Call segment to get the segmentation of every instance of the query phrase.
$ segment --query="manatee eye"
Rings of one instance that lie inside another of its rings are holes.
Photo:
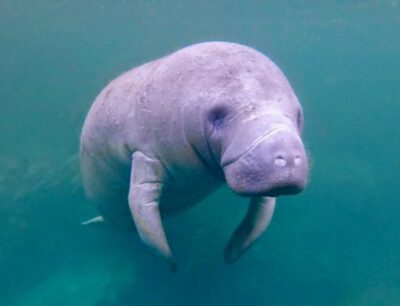
[[[300,108],[297,113],[296,120],[297,126],[300,132],[302,132],[303,126],[303,116],[302,111]]]
[[[223,106],[218,106],[211,110],[209,114],[209,120],[213,125],[213,126],[217,128],[222,126],[226,117],[227,117],[228,113],[229,112],[227,107]]]

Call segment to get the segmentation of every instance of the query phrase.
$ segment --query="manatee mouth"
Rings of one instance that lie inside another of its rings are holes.
[[[271,189],[263,193],[264,196],[275,197],[277,197],[283,195],[295,195],[300,193],[304,190],[304,186],[303,185],[295,184],[290,185],[289,183],[289,185],[279,186]]]
[[[238,154],[225,160],[222,157],[221,166],[223,168],[224,168],[235,162],[243,156],[254,149],[257,145],[275,133],[275,132],[283,130],[289,130],[289,128],[285,126],[277,126],[270,130],[265,134],[257,138],[256,139],[245,151]]]
[[[242,185],[240,184],[231,186],[232,190],[239,195],[244,196],[257,196],[278,197],[284,195],[295,195],[301,193],[304,189],[307,183],[307,179],[298,177],[289,177],[291,171],[289,171],[277,180],[272,176],[266,176],[260,179],[254,180],[252,178],[251,183]]]

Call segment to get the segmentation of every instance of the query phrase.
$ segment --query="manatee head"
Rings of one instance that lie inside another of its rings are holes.
[[[208,43],[198,46],[194,55],[191,48],[187,50],[190,60],[180,64],[185,74],[180,76],[183,81],[176,90],[180,94],[179,99],[185,101],[184,116],[187,139],[206,163],[218,168],[218,175],[222,175],[230,188],[238,194],[247,195],[277,196],[285,194],[293,194],[301,192],[306,185],[308,172],[308,162],[303,143],[300,137],[303,123],[303,116],[301,106],[289,83],[283,73],[271,60],[261,53],[253,49],[240,45],[228,43]],[[178,82],[170,84],[178,87]]]
[[[236,193],[247,196],[253,196],[258,195],[275,197],[281,195],[296,194],[302,191],[307,183],[308,169],[308,162],[303,143],[300,136],[302,128],[303,116],[300,105],[294,95],[290,95],[266,100],[254,101],[250,103],[216,103],[209,112],[208,119],[213,127],[209,134],[208,140],[211,148],[223,171],[225,179],[229,187]]]

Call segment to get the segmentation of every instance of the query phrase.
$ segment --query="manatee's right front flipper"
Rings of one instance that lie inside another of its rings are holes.
[[[236,260],[258,239],[268,226],[272,218],[275,206],[275,198],[267,197],[256,197],[251,199],[247,213],[245,217],[232,236],[225,250],[224,256],[225,262],[230,263]]]
[[[163,181],[165,176],[165,169],[161,162],[153,158],[147,156],[140,152],[135,152],[132,157],[132,165],[129,194],[129,206],[138,232],[141,239],[148,245],[153,248],[164,257],[168,260],[172,270],[176,271],[176,266],[169,246],[166,237],[162,223],[159,207],[159,201],[163,185]]]

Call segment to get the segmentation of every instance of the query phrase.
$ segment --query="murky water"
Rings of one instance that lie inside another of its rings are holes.
[[[400,305],[400,208],[398,204],[400,140],[400,2],[396,0],[382,1],[168,1],[2,1],[0,7],[0,305],[322,305]],[[280,199],[271,227],[263,237],[241,260],[230,266],[223,264],[222,250],[245,211],[247,202],[224,188],[187,213],[165,220],[165,226],[179,265],[179,272],[173,275],[163,261],[142,245],[135,232],[125,232],[109,227],[81,227],[80,222],[97,214],[84,197],[79,176],[77,157],[79,135],[85,114],[97,94],[112,79],[125,70],[193,43],[209,40],[225,40],[239,42],[256,48],[270,56],[285,72],[303,105],[305,117],[304,137],[312,162],[310,185],[302,195]]]

